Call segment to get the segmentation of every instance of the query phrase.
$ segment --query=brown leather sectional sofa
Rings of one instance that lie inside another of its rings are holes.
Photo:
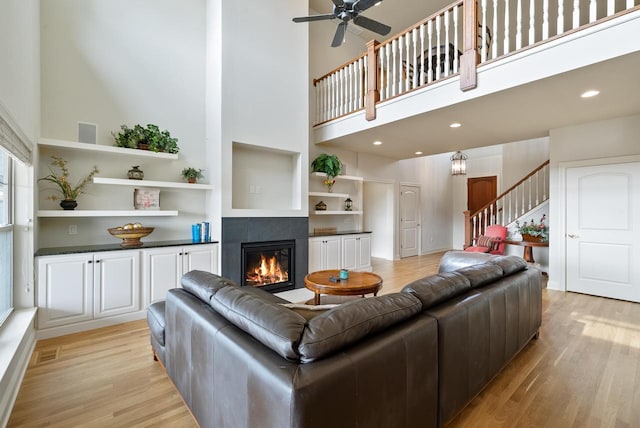
[[[182,279],[183,288],[169,291],[166,302],[152,305],[148,313],[152,346],[200,426],[221,428],[292,427],[439,427],[455,416],[538,332],[541,321],[541,275],[518,257],[449,252],[442,259],[440,273],[408,284],[401,292],[352,301],[325,311],[308,311],[287,307],[282,299],[261,290],[238,286],[219,276],[199,271],[188,272]]]

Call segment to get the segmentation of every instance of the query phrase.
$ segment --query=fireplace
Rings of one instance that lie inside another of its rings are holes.
[[[260,289],[271,292],[277,292],[287,289],[304,287],[304,278],[308,270],[308,249],[309,237],[307,217],[222,217],[221,251],[221,274],[241,286],[246,285],[243,267],[245,263],[243,246],[252,245],[257,245],[287,242],[293,244],[289,251],[288,259],[289,269],[287,283],[279,283],[259,287]],[[284,261],[280,260],[281,266]]]
[[[243,243],[241,246],[242,253],[241,264],[242,268],[241,275],[242,280],[241,285],[256,287],[272,292],[276,292],[288,290],[294,288],[295,268],[294,257],[295,259],[295,241],[291,240],[285,241],[274,241],[254,243]]]

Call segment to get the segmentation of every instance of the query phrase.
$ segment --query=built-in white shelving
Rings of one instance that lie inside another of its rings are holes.
[[[177,216],[179,212],[175,210],[39,210],[37,213],[38,217],[47,217],[51,218],[60,217],[146,217]]]
[[[52,147],[64,149],[90,151],[120,155],[142,157],[148,157],[171,160],[178,160],[178,154],[174,154],[127,148],[94,144],[83,143],[70,141],[42,138],[39,141],[39,146]]]
[[[308,192],[309,196],[320,197],[330,197],[345,198],[345,199],[350,197],[350,195],[346,193],[342,193],[324,192]]]
[[[337,180],[344,180],[359,181],[363,181],[363,177],[358,176],[339,175],[335,177],[333,177]],[[327,177],[326,173],[317,172],[313,172],[312,174],[313,176],[322,177]]]
[[[193,183],[195,184],[180,182],[168,182],[164,181],[142,180],[125,179],[101,177],[93,177],[93,183],[97,184],[118,185],[123,186],[140,187],[171,188],[195,190],[211,190],[213,185],[207,184],[203,184]]]
[[[364,211],[348,211],[328,210],[315,210],[313,213],[317,215],[362,215]]]

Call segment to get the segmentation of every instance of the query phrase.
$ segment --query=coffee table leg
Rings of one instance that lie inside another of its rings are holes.
[[[315,305],[319,305],[320,303],[320,293],[318,293],[316,292],[314,296],[314,303]]]

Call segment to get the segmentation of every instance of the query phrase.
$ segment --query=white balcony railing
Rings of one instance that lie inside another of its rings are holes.
[[[640,8],[640,0],[460,0],[382,43],[370,42],[366,53],[314,81],[316,89],[316,125],[365,109],[367,120],[375,120],[375,109],[377,104],[454,76],[460,76],[461,91],[475,88],[477,67],[514,53],[596,24],[602,21]]]

